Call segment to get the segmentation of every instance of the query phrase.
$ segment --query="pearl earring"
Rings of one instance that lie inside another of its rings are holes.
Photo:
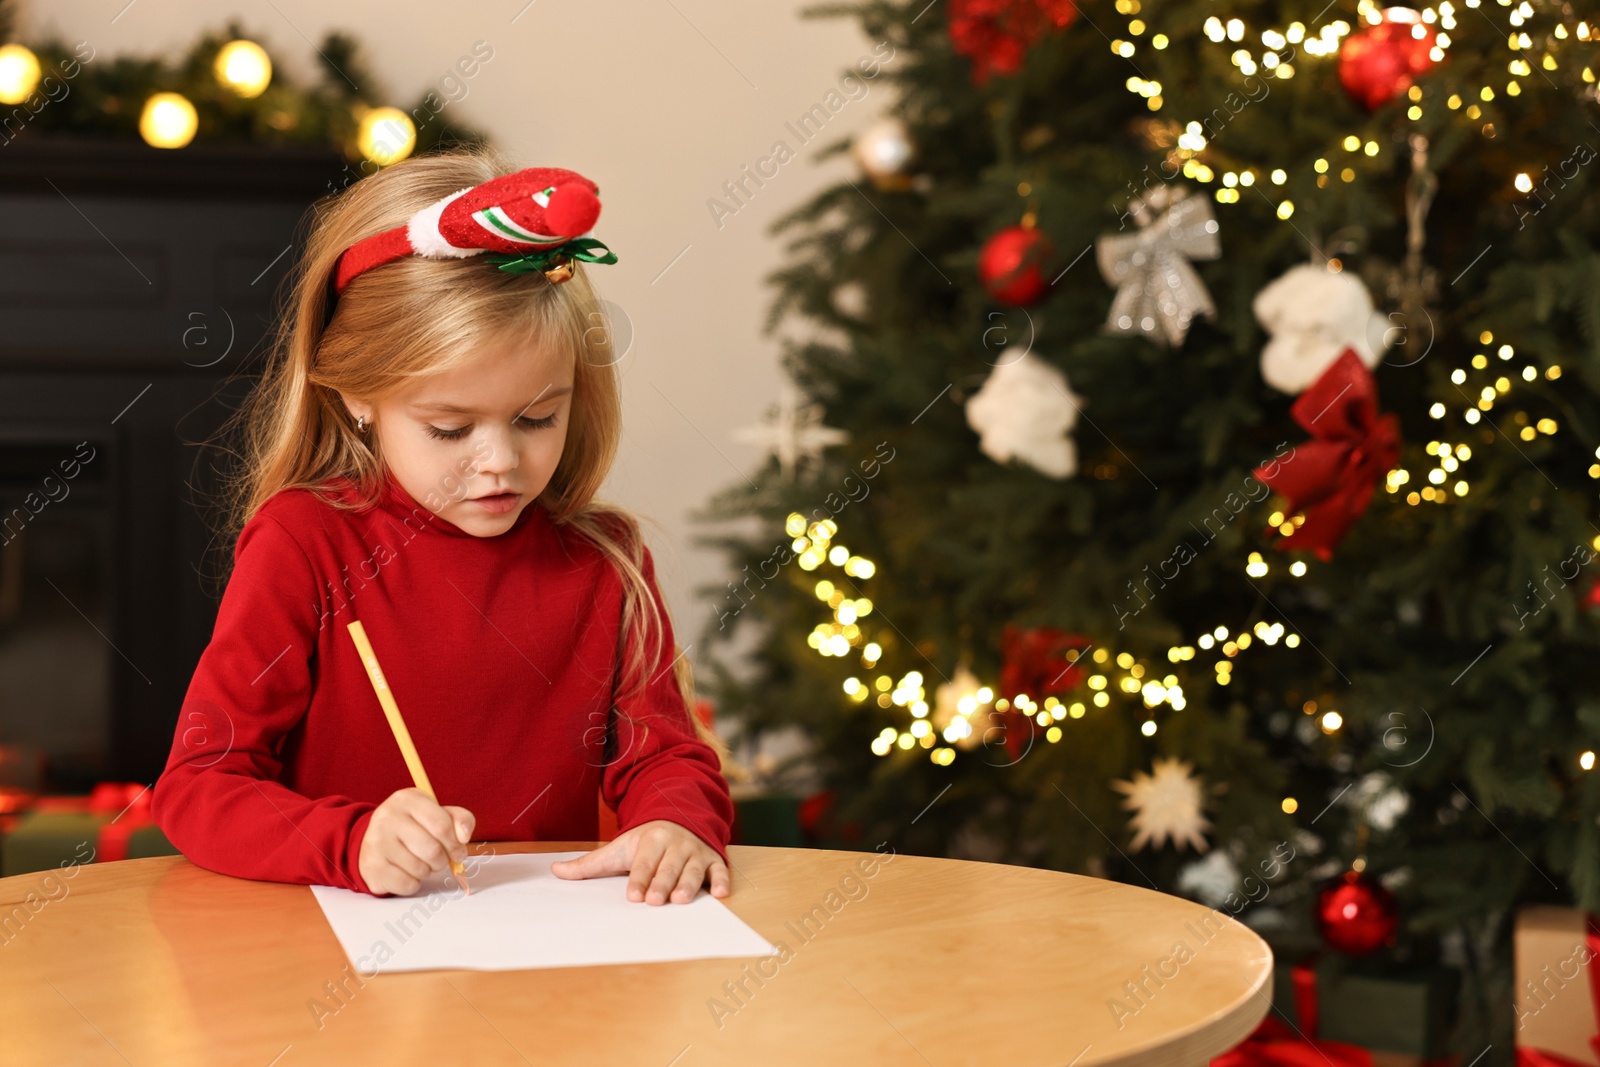
[[[365,434],[367,431],[367,423],[366,418],[364,415],[358,416],[357,423],[358,432]]]

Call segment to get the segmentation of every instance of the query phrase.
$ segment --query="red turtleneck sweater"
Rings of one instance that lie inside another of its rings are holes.
[[[619,646],[622,583],[614,568],[585,537],[557,527],[539,503],[529,504],[505,534],[477,538],[419,505],[391,476],[379,505],[359,514],[338,510],[304,489],[279,492],[244,526],[213,634],[188,688],[167,764],[154,789],[153,816],[174,845],[201,867],[238,877],[369,890],[358,870],[359,849],[372,812],[389,794],[414,784],[346,626],[361,620],[440,802],[473,811],[478,840],[595,840],[598,792],[618,814],[619,832],[658,818],[684,825],[726,858],[733,807],[715,752],[697,737],[671,671],[675,646],[647,547],[643,569],[668,631],[645,691],[611,709]],[[608,764],[602,753],[609,728],[616,752]]]

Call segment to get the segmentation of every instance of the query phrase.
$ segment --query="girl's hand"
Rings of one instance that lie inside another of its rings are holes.
[[[668,902],[687,903],[693,900],[709,874],[712,896],[725,897],[730,893],[730,874],[720,855],[694,833],[670,820],[654,820],[630,829],[604,845],[580,857],[554,862],[550,868],[558,877],[576,879],[630,873],[627,899],[657,905]]]
[[[360,875],[374,894],[387,893],[408,896],[420,889],[422,879],[430,873],[447,867],[451,859],[466,860],[466,843],[470,841],[476,818],[469,810],[454,806],[441,806],[421,790],[413,787],[395,791],[374,810],[359,850],[358,867]]]

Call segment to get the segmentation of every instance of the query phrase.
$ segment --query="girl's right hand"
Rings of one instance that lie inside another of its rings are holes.
[[[468,810],[455,806],[442,806],[421,790],[413,787],[395,791],[374,810],[360,846],[358,861],[359,874],[373,893],[409,896],[418,890],[427,874],[446,868],[451,860],[465,860],[476,817]]]

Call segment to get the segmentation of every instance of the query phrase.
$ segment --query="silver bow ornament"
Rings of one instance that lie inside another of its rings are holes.
[[[1104,235],[1097,240],[1096,255],[1104,278],[1117,289],[1106,323],[1107,332],[1162,337],[1170,346],[1182,345],[1192,318],[1216,316],[1212,299],[1190,261],[1217,259],[1220,255],[1218,226],[1209,203],[1203,196],[1190,196],[1183,187],[1160,187],[1148,197],[1134,200],[1128,210],[1140,227],[1135,233]]]

